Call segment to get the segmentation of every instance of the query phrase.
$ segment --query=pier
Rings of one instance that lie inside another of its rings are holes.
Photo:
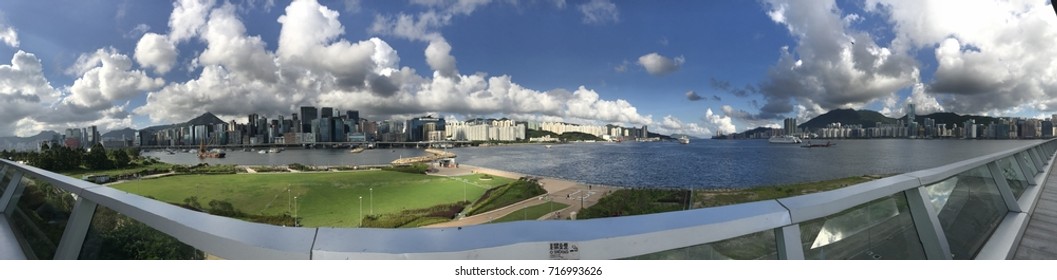
[[[456,157],[455,154],[444,150],[432,149],[426,149],[425,151],[430,154],[429,155],[414,157],[402,158],[392,161],[391,165],[407,165],[415,163],[431,162],[432,161]]]

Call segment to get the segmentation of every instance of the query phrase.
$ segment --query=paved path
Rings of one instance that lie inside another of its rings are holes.
[[[1029,219],[1028,225],[1023,235],[1014,257],[1016,259],[1057,260],[1057,226],[1057,172],[1052,165],[1051,169],[1047,177],[1036,206]]]
[[[453,227],[483,224],[507,215],[521,209],[545,203],[549,200],[571,205],[563,209],[558,209],[550,214],[544,216],[539,219],[555,218],[555,214],[560,213],[561,218],[566,218],[570,212],[581,210],[581,196],[583,200],[583,207],[589,207],[597,203],[599,199],[613,190],[613,188],[591,185],[586,185],[566,180],[554,178],[534,176],[541,178],[540,181],[547,193],[543,195],[519,202],[499,209],[449,222],[430,225],[425,227]],[[446,176],[456,176],[477,173],[483,173],[501,177],[516,178],[526,177],[526,175],[518,173],[460,164],[458,168],[438,168],[439,172],[433,175]]]

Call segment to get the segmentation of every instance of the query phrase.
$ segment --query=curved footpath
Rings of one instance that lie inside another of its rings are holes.
[[[546,194],[531,198],[502,208],[453,221],[425,226],[426,227],[456,227],[483,224],[510,214],[516,211],[529,207],[546,203],[548,199],[570,205],[564,209],[560,209],[543,216],[539,219],[551,219],[556,218],[556,214],[560,214],[561,219],[567,218],[569,213],[579,211],[581,207],[581,197],[583,197],[583,207],[589,207],[597,203],[600,198],[611,192],[615,188],[596,185],[587,185],[567,180],[547,177],[526,175],[518,173],[462,164],[455,168],[438,168],[439,172],[431,174],[437,176],[458,176],[476,173],[482,173],[490,175],[515,179],[523,177],[533,177],[540,178],[540,182],[548,194]]]

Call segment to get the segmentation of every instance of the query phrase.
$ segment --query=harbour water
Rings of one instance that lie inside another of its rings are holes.
[[[549,148],[543,145],[512,145],[453,149],[461,163],[527,174],[560,178],[584,183],[629,187],[722,188],[735,188],[825,180],[859,175],[894,174],[917,171],[1038,142],[1031,140],[939,140],[873,139],[869,140],[837,140],[835,146],[824,148],[805,148],[790,144],[771,144],[764,140],[726,141],[718,140],[699,140],[685,146],[674,142],[652,143],[580,143],[553,145]],[[226,159],[206,159],[210,164],[279,165],[298,163],[313,165],[352,165],[385,164],[400,157],[424,155],[421,149],[377,149],[355,154],[342,150],[308,150],[292,149],[276,154],[262,154],[238,151],[229,152]],[[184,153],[175,154],[148,153],[166,162],[188,164],[201,162],[194,154]]]

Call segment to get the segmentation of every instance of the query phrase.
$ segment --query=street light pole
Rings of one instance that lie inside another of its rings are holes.
[[[359,196],[359,219],[361,223],[362,223],[362,196]],[[360,225],[362,228],[362,224]]]
[[[370,205],[370,214],[373,215],[373,188],[371,188],[369,189],[370,195],[369,201]]]

